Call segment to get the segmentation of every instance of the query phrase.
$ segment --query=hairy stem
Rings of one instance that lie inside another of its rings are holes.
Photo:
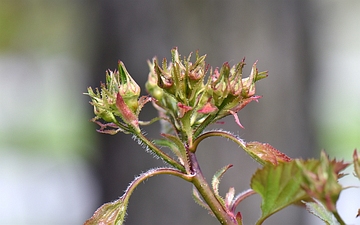
[[[244,200],[246,198],[254,194],[256,194],[256,192],[254,190],[250,189],[247,190],[237,195],[234,199],[231,206],[230,210],[233,212],[235,212],[236,207],[238,206],[240,202]]]
[[[219,201],[216,197],[202,173],[195,154],[191,152],[189,152],[189,159],[191,163],[192,173],[193,171],[194,176],[192,180],[192,182],[204,200],[208,205],[214,214],[221,224],[226,225],[237,225],[236,219],[227,213],[227,211],[224,207]]]
[[[217,131],[209,131],[202,134],[196,138],[193,142],[193,145],[188,149],[192,152],[195,152],[197,148],[197,147],[201,141],[209,137],[215,136],[219,136],[227,138],[233,141],[243,148],[244,148],[245,150],[246,146],[245,142],[236,136],[228,132],[224,131],[220,131],[216,130]]]
[[[141,174],[137,177],[136,177],[134,181],[130,183],[130,184],[122,197],[125,203],[126,202],[129,200],[129,199],[132,193],[136,188],[139,184],[143,182],[149,178],[160,174],[167,174],[176,176],[181,178],[187,181],[191,182],[191,181],[193,177],[194,176],[185,174],[178,170],[170,168],[155,168],[157,169],[152,169],[146,172]]]

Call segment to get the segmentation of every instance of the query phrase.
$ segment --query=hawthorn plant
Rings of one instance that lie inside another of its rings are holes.
[[[318,159],[293,159],[266,143],[248,142],[229,132],[221,130],[207,130],[208,126],[227,116],[233,116],[236,123],[242,128],[237,112],[253,101],[258,101],[261,97],[255,94],[255,83],[268,76],[267,72],[258,72],[256,63],[253,64],[250,75],[244,78],[242,72],[245,64],[244,60],[233,66],[226,62],[219,68],[210,68],[205,62],[206,55],[200,56],[197,51],[195,61],[191,62],[191,54],[187,57],[181,58],[176,47],[170,51],[172,56],[170,63],[165,59],[160,61],[156,58],[148,62],[150,71],[145,85],[148,95],[140,97],[140,88],[130,75],[120,60],[118,64],[118,70],[106,72],[106,81],[97,89],[88,88],[87,94],[91,99],[95,116],[92,121],[99,125],[98,133],[115,135],[119,132],[132,135],[145,149],[164,161],[165,167],[153,168],[135,178],[120,198],[112,202],[102,205],[84,225],[105,224],[119,225],[124,223],[128,203],[131,195],[137,186],[150,177],[161,174],[173,175],[193,184],[192,194],[196,202],[205,208],[223,225],[242,225],[242,213],[236,210],[238,205],[246,198],[256,193],[262,197],[261,208],[262,213],[256,224],[260,225],[271,215],[292,204],[302,204],[311,213],[323,220],[325,224],[346,224],[336,210],[336,203],[343,188],[337,181],[345,174],[340,173],[351,164],[335,159],[331,160],[323,151]],[[205,179],[196,156],[197,147],[203,140],[215,136],[219,136],[231,140],[237,144],[252,158],[263,166],[252,175],[249,189],[236,194],[232,186],[224,197],[219,194],[219,184],[222,176],[233,165],[228,165],[218,170],[210,183]],[[158,121],[162,124],[161,139],[151,140],[144,135],[144,127]],[[139,117],[142,107],[148,103],[152,104],[158,112],[158,116],[149,121],[141,121]],[[355,149],[353,156],[356,177],[360,177],[360,160]],[[172,154],[165,153],[162,148],[169,148]]]

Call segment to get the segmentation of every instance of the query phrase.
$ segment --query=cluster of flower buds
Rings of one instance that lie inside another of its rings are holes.
[[[160,64],[156,58],[148,62],[150,70],[146,88],[151,97],[144,96],[140,97],[140,88],[127,71],[123,63],[119,61],[118,70],[106,72],[106,82],[101,84],[101,90],[88,88],[88,94],[92,99],[91,103],[94,107],[95,118],[92,120],[101,126],[100,132],[114,134],[120,131],[127,133],[140,133],[139,114],[144,104],[151,100],[160,114],[160,119],[164,119],[177,134],[185,141],[192,144],[192,138],[197,136],[209,125],[230,114],[234,116],[237,123],[241,125],[236,113],[250,102],[261,97],[255,95],[255,82],[266,77],[268,72],[258,72],[255,62],[249,77],[242,78],[242,70],[245,64],[244,60],[232,67],[226,62],[221,68],[210,69],[210,75],[206,78],[209,67],[205,62],[206,55],[201,56],[197,53],[195,62],[190,62],[191,54],[182,60],[176,47],[171,51],[172,59],[169,64],[165,58]],[[108,123],[103,125],[99,120],[100,119]]]
[[[160,65],[156,58],[149,62],[150,72],[146,88],[150,95],[155,99],[154,103],[156,107],[161,112],[161,116],[166,118],[170,122],[177,133],[183,135],[182,137],[190,142],[189,138],[199,135],[207,125],[213,123],[230,114],[234,115],[236,122],[241,125],[236,113],[253,100],[256,100],[261,97],[255,95],[255,82],[268,76],[266,72],[258,72],[255,62],[252,68],[250,76],[246,78],[242,78],[242,70],[245,64],[244,60],[232,67],[226,62],[221,68],[210,69],[210,73],[205,82],[205,78],[209,68],[205,63],[205,59],[206,55],[200,56],[196,53],[196,60],[193,64],[190,60],[191,56],[181,59],[176,47],[171,51],[172,55],[172,61],[168,64],[165,58]]]
[[[112,71],[108,70],[106,73],[106,82],[101,84],[101,88],[100,92],[96,87],[95,92],[90,86],[88,89],[88,93],[85,93],[90,96],[92,100],[91,103],[94,107],[95,118],[92,120],[101,126],[100,132],[114,134],[120,131],[127,133],[134,133],[140,132],[138,117],[141,109],[145,103],[149,101],[149,98],[145,96],[140,97],[140,86],[135,82],[126,69],[123,62],[119,61],[118,66],[118,70]],[[109,123],[103,124],[97,120],[101,119]],[[108,127],[117,129],[104,130]],[[121,118],[120,122],[118,118]]]

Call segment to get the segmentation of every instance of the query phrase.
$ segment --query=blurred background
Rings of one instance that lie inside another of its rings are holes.
[[[333,0],[303,1],[298,0],[278,1],[194,1],[136,0],[132,1],[102,0],[57,1],[53,0],[0,0],[0,224],[35,224],[39,225],[82,224],[103,203],[117,199],[137,174],[162,164],[133,142],[129,135],[108,136],[96,133],[96,126],[88,121],[93,116],[88,97],[83,95],[88,86],[97,87],[104,79],[106,69],[115,69],[120,58],[142,88],[147,78],[148,68],[146,61],[154,56],[170,58],[170,49],[177,46],[183,57],[199,49],[200,54],[207,54],[207,62],[215,68],[227,61],[232,65],[246,57],[245,75],[249,73],[252,64],[257,60],[259,71],[269,70],[269,77],[257,84],[257,93],[264,96],[258,103],[252,103],[238,114],[245,129],[239,128],[231,118],[224,119],[225,124],[212,127],[230,130],[246,140],[267,142],[291,157],[318,157],[320,150],[325,149],[330,155],[350,160],[354,149],[360,147],[360,1],[354,0],[337,1]],[[135,191],[130,201],[126,224],[219,224],[194,202],[191,195],[191,185],[171,176],[159,176],[150,179]],[[222,195],[231,186],[239,192],[249,188],[249,180],[258,165],[233,143],[217,138],[203,142],[198,151],[198,158],[208,179],[220,168],[228,164],[234,164],[233,168],[225,175],[220,186]],[[284,224],[298,225],[322,223],[299,207],[290,207],[269,218],[267,225]],[[360,219],[355,217],[360,206],[360,189],[349,189],[342,194],[338,205],[340,213],[348,224],[360,224]],[[244,224],[253,224],[260,215],[260,197],[252,196],[238,207],[244,218]],[[159,129],[159,123],[145,128],[149,137],[157,137]],[[140,116],[144,120],[157,116],[152,108],[147,106]],[[346,185],[360,185],[351,175],[341,181]]]

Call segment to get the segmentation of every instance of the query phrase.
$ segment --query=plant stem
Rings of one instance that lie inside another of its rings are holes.
[[[244,150],[246,147],[246,145],[244,141],[234,135],[229,132],[225,131],[221,131],[215,130],[217,131],[209,131],[202,134],[196,138],[193,142],[193,145],[188,149],[192,152],[195,152],[199,143],[203,140],[209,137],[215,136],[219,136],[227,138],[233,141],[243,148]]]
[[[187,181],[191,182],[193,176],[182,173],[182,172],[175,169],[169,168],[155,168],[157,169],[152,169],[146,172],[141,174],[137,177],[136,177],[134,181],[132,181],[125,192],[125,193],[122,197],[125,203],[126,202],[127,203],[131,195],[135,189],[138,185],[146,180],[151,177],[161,174],[168,174],[176,176],[181,178]]]
[[[162,159],[167,163],[182,172],[186,172],[185,168],[180,163],[176,161],[168,155],[162,151],[156,146],[140,132],[136,134],[136,137],[140,140],[151,150],[158,156]]]
[[[221,203],[219,202],[214,193],[205,179],[205,178],[202,173],[195,154],[191,152],[189,152],[189,159],[191,163],[192,173],[193,171],[194,177],[192,178],[192,182],[199,192],[204,200],[208,205],[214,214],[221,224],[226,225],[237,225],[236,219],[227,213],[227,211]]]
[[[346,224],[338,213],[337,211],[335,212],[333,212],[333,214],[339,223],[341,225],[346,225]]]
[[[235,212],[236,207],[238,206],[240,202],[244,200],[246,198],[254,194],[256,194],[256,192],[254,190],[250,189],[247,190],[237,195],[234,199],[231,206],[230,210],[233,212]]]

